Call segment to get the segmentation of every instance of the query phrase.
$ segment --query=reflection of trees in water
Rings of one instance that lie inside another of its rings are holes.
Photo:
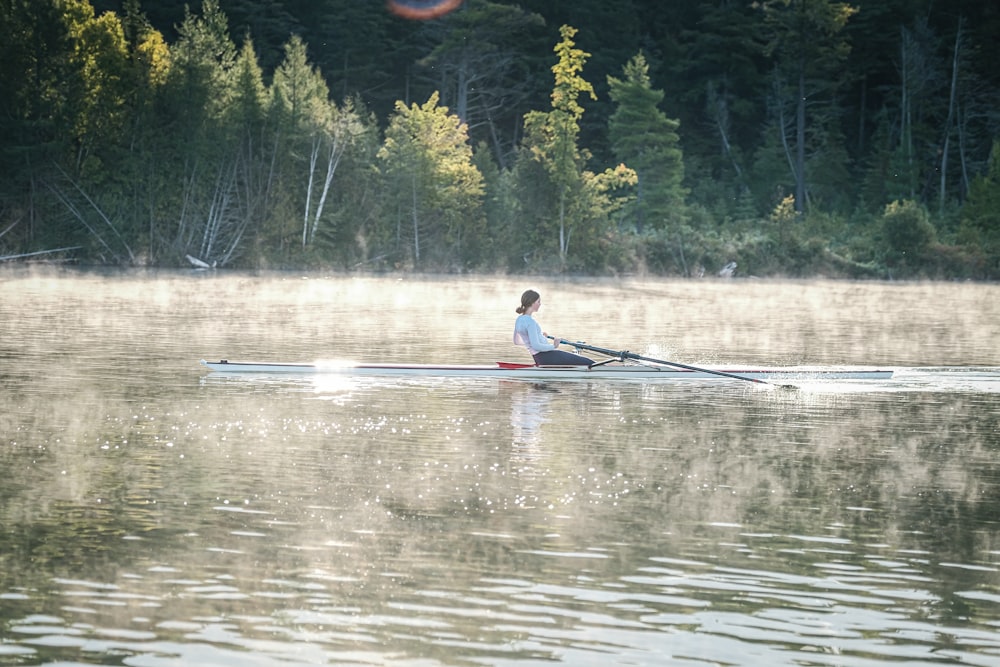
[[[873,395],[849,398],[834,398],[808,406],[745,400],[726,407],[725,419],[715,419],[693,405],[673,414],[680,428],[660,442],[662,455],[626,466],[656,471],[645,480],[643,497],[651,514],[656,506],[669,518],[670,531],[695,551],[704,550],[725,561],[743,561],[739,551],[719,546],[709,524],[733,525],[732,541],[745,544],[742,550],[764,560],[755,567],[815,569],[815,556],[798,559],[787,554],[823,552],[822,545],[804,543],[799,536],[831,539],[829,558],[866,567],[868,558],[901,559],[928,578],[925,582],[955,609],[937,611],[957,619],[968,605],[953,593],[981,585],[997,590],[996,553],[1000,533],[994,518],[1000,514],[1000,465],[995,417],[983,420],[974,396],[919,394],[910,395],[902,411],[898,396]],[[947,563],[968,565],[982,570],[950,567]],[[769,434],[766,440],[753,435],[761,430]],[[711,534],[708,540],[698,540],[699,532]]]
[[[9,496],[0,506],[0,525],[4,526],[5,539],[0,542],[0,558],[24,568],[50,573],[73,574],[83,567],[118,566],[146,548],[125,538],[133,537],[137,540],[153,531],[164,529],[161,513],[163,506],[156,503],[163,490],[162,453],[138,443],[142,439],[131,418],[107,418],[97,432],[86,434],[75,431],[74,420],[43,425],[32,423],[32,443],[45,442],[44,446],[36,444],[29,448],[12,443],[0,454],[0,468],[6,471],[7,478],[0,487]],[[79,409],[94,409],[92,404]]]
[[[455,634],[504,641],[510,636],[482,618],[440,610],[468,608],[474,591],[493,609],[554,582],[587,581],[586,590],[608,587],[636,600],[683,580],[684,588],[676,603],[645,602],[662,611],[684,615],[704,606],[747,613],[774,605],[773,598],[734,593],[731,569],[754,581],[773,573],[769,587],[791,599],[795,587],[835,582],[817,576],[817,562],[856,567],[836,580],[874,576],[872,587],[899,587],[907,575],[933,599],[897,602],[906,616],[984,621],[990,610],[957,593],[978,588],[996,592],[996,572],[952,567],[946,564],[989,566],[997,550],[998,474],[997,410],[973,395],[785,397],[751,390],[569,382],[552,390],[528,384],[466,387],[463,392],[429,391],[418,384],[331,401],[303,402],[300,396],[214,387],[205,406],[146,421],[133,410],[103,404],[101,432],[79,415],[82,432],[53,434],[48,452],[1,451],[0,463],[17,481],[3,484],[4,561],[1,590],[70,570],[154,599],[159,608],[101,609],[124,628],[137,613],[155,620],[229,617],[235,636],[256,637],[261,613],[293,637],[296,626],[317,633],[330,645],[357,646],[359,642],[411,642],[414,655],[434,652],[418,639],[402,640],[405,619],[415,614],[445,617]],[[575,595],[570,584],[559,608],[608,611],[600,600]],[[880,572],[873,559],[895,560],[903,565]],[[615,613],[638,624],[642,613],[623,608]],[[272,406],[276,399],[298,411],[293,417]],[[53,611],[66,602],[57,595],[46,603]],[[571,612],[559,622],[577,623]]]

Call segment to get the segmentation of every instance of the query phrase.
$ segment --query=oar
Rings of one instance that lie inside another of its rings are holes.
[[[776,385],[765,380],[711,369],[687,365],[677,362],[656,359],[639,355],[628,351],[618,351],[594,346],[579,342],[575,342],[564,339],[558,339],[558,343],[569,345],[621,360],[628,359],[669,366],[716,375],[729,378],[780,387],[786,389],[799,389],[794,385]],[[551,336],[545,336],[555,341],[557,339]]]

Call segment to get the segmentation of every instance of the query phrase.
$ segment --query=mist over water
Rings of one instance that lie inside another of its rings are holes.
[[[570,665],[749,665],[996,664],[1000,657],[1000,399],[1000,295],[995,284],[588,280],[441,277],[360,277],[295,274],[156,273],[116,274],[7,270],[0,277],[0,664],[245,665],[496,665],[564,663]],[[199,358],[479,363],[528,360],[510,341],[515,305],[529,286],[544,296],[538,319],[549,334],[692,364],[878,366],[897,370],[890,382],[803,382],[798,391],[779,391],[745,382],[532,382],[453,378],[227,377],[204,372]]]

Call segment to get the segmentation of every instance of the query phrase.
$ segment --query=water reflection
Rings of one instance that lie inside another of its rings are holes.
[[[558,389],[554,386],[543,383],[513,381],[500,383],[510,402],[510,423],[513,430],[513,446],[529,458],[536,458],[542,439],[541,428],[549,419],[548,413],[554,394]]]
[[[178,487],[143,491],[137,503],[122,496],[113,513],[83,513],[53,504],[44,512],[75,530],[38,541],[77,545],[60,564],[28,557],[6,572],[22,584],[30,578],[23,564],[36,563],[42,584],[4,602],[12,620],[6,636],[43,658],[140,655],[181,664],[238,663],[249,652],[263,661],[379,661],[387,647],[401,660],[558,660],[574,664],[603,654],[653,665],[663,650],[679,659],[731,660],[748,650],[780,665],[801,650],[918,661],[942,654],[978,665],[976,651],[999,648],[987,629],[995,601],[975,594],[996,595],[996,556],[990,556],[990,535],[964,504],[983,502],[967,488],[975,475],[996,489],[996,469],[987,450],[978,462],[956,459],[926,427],[939,421],[927,411],[967,411],[963,397],[929,399],[903,418],[916,432],[872,447],[866,433],[899,430],[892,411],[872,411],[863,425],[848,421],[858,403],[815,405],[804,416],[756,391],[737,396],[727,419],[707,420],[705,413],[735,399],[727,392],[702,392],[695,400],[676,389],[573,387],[544,393],[549,416],[579,410],[589,436],[600,413],[645,427],[599,441],[556,437],[535,442],[545,462],[526,473],[515,427],[492,426],[494,417],[514,415],[517,402],[537,398],[535,387],[481,388],[477,420],[447,391],[418,415],[406,409],[409,387],[385,387],[369,396],[382,419],[307,407],[271,386],[263,393],[245,384],[196,416],[183,458],[161,465],[159,475],[175,478]],[[920,529],[921,516],[940,531],[936,517],[970,518],[942,536]],[[138,427],[128,439],[149,455],[149,433]],[[944,650],[934,638],[943,626],[954,638]],[[89,576],[46,578],[44,574],[72,569]],[[766,440],[738,436],[768,425]],[[184,526],[182,533],[147,526],[151,515],[164,527]],[[90,547],[103,543],[116,553],[113,561]],[[192,415],[159,426],[175,433]],[[298,432],[293,445],[282,446],[287,431]],[[294,410],[261,411],[274,402]],[[363,435],[359,441],[338,438],[348,431]],[[403,445],[405,428],[419,444]],[[499,408],[483,413],[484,398]]]
[[[518,290],[486,282],[257,278],[197,279],[197,289],[178,276],[118,282],[84,276],[84,291],[61,278],[17,279],[0,285],[0,354],[6,360],[0,378],[0,664],[260,665],[335,664],[467,665],[557,662],[568,664],[868,664],[892,662],[992,665],[1000,654],[997,618],[1000,611],[1000,376],[993,367],[953,368],[961,354],[980,363],[988,356],[978,335],[996,325],[995,311],[961,312],[953,328],[905,337],[920,318],[972,298],[946,287],[810,285],[772,286],[773,295],[754,285],[644,284],[625,308],[648,341],[682,321],[707,324],[704,313],[728,305],[737,313],[753,296],[773,305],[805,289],[804,303],[842,303],[848,314],[815,313],[804,326],[765,331],[760,347],[747,342],[743,320],[713,335],[722,358],[806,357],[805,363],[844,363],[880,356],[903,370],[892,383],[805,383],[799,392],[762,391],[749,383],[535,383],[437,379],[228,377],[202,374],[200,357],[366,358],[374,330],[390,341],[379,353],[403,361],[481,361],[498,353],[489,343],[469,351],[465,337],[450,344],[454,318],[470,318],[469,310],[425,313],[428,301],[465,309]],[[580,292],[600,312],[614,313],[622,288],[611,283],[545,284],[542,289]],[[550,313],[554,328],[601,327],[593,336],[610,340],[620,322],[597,323],[565,310]],[[935,364],[912,368],[909,351],[894,358],[886,339],[921,344]],[[900,310],[868,322],[861,316],[886,309],[886,288],[917,309],[906,327]],[[827,327],[835,334],[812,359],[802,341]],[[365,335],[345,330],[330,304],[346,304]],[[664,297],[672,302],[671,324],[651,319]],[[507,340],[506,313],[482,325]],[[873,344],[859,350],[855,333],[867,327]],[[389,306],[411,316],[410,322],[385,319]]]

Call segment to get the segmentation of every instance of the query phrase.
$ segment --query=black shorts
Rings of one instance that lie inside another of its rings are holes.
[[[560,350],[542,351],[532,356],[537,365],[580,365],[589,366],[593,365],[594,361],[580,355]]]

